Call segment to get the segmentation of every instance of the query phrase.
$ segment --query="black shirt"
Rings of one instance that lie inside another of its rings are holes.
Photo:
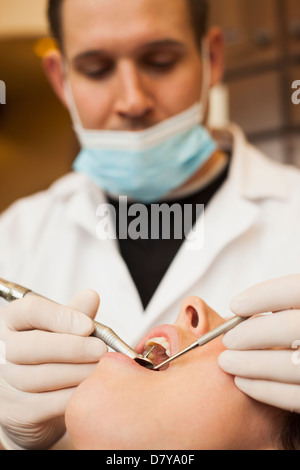
[[[199,216],[199,204],[206,208],[214,195],[222,185],[228,176],[229,164],[217,178],[217,179],[195,194],[178,200],[156,203],[155,212],[152,212],[153,204],[143,205],[142,212],[136,211],[134,216],[127,216],[127,223],[128,236],[124,236],[124,226],[119,237],[119,221],[120,211],[128,212],[130,208],[136,210],[139,206],[132,206],[136,203],[121,204],[117,201],[108,197],[108,202],[113,206],[116,212],[116,219],[117,223],[116,230],[121,254],[128,267],[139,294],[145,310],[185,239],[188,232],[187,228],[183,223],[183,217],[178,218],[181,209],[181,215],[185,209],[185,205],[190,205],[192,215],[188,229],[192,228]],[[158,204],[161,208],[164,203],[170,208],[175,205],[177,210],[169,211],[171,216],[166,220],[167,211],[164,216],[160,216],[160,225],[156,216],[154,221],[153,213],[158,214]],[[129,235],[134,232],[136,236],[141,235],[136,239]],[[126,216],[121,219],[126,220]]]

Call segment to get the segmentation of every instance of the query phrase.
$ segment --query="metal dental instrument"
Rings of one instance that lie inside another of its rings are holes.
[[[192,344],[187,348],[179,352],[162,363],[154,367],[153,370],[156,371],[168,364],[179,357],[196,348],[202,346],[206,344],[225,333],[229,331],[244,321],[248,319],[248,317],[240,317],[236,316],[204,335],[197,339],[195,343]]]
[[[123,341],[119,337],[113,330],[106,326],[94,321],[95,329],[92,335],[103,341],[108,346],[117,352],[122,353],[135,361],[142,366],[153,370],[154,364],[149,358],[139,354],[135,351]],[[8,302],[21,299],[30,294],[42,297],[29,289],[7,281],[0,278],[0,296]]]

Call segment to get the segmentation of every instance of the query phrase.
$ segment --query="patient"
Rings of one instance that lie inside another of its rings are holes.
[[[193,450],[253,449],[257,450],[294,448],[290,441],[290,428],[298,417],[257,402],[240,392],[234,384],[233,377],[223,372],[218,366],[218,356],[223,351],[222,338],[218,338],[205,346],[195,349],[171,363],[166,370],[158,372],[147,370],[125,356],[115,353],[108,353],[103,357],[93,375],[76,390],[69,404],[66,415],[67,428],[75,447],[79,449],[120,450]],[[190,297],[183,302],[175,325],[158,327],[149,332],[137,346],[136,351],[143,352],[151,347],[147,344],[151,338],[164,337],[169,344],[155,347],[153,354],[154,363],[159,363],[166,358],[165,348],[169,348],[172,355],[191,344],[194,340],[225,321],[197,297]]]

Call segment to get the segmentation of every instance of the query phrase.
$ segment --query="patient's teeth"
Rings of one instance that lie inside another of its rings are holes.
[[[171,356],[170,349],[170,345],[166,338],[164,337],[155,337],[157,338],[152,338],[145,343],[145,347],[148,346],[160,345],[161,346],[166,350],[166,354],[170,357]]]

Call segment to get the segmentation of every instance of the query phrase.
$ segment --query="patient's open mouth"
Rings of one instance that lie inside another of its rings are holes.
[[[135,349],[138,353],[146,356],[149,352],[148,358],[156,365],[160,364],[179,351],[179,333],[177,329],[174,325],[162,325],[154,328],[145,335],[140,341],[137,345]],[[170,365],[166,365],[164,368],[160,369],[162,371],[167,369]],[[150,352],[151,348],[153,350]]]
[[[170,351],[170,346],[166,338],[162,337],[157,338],[152,338],[146,342],[144,350],[143,355],[148,357],[156,366],[162,363],[166,360],[171,356]],[[162,371],[168,369],[168,364],[160,369]]]

